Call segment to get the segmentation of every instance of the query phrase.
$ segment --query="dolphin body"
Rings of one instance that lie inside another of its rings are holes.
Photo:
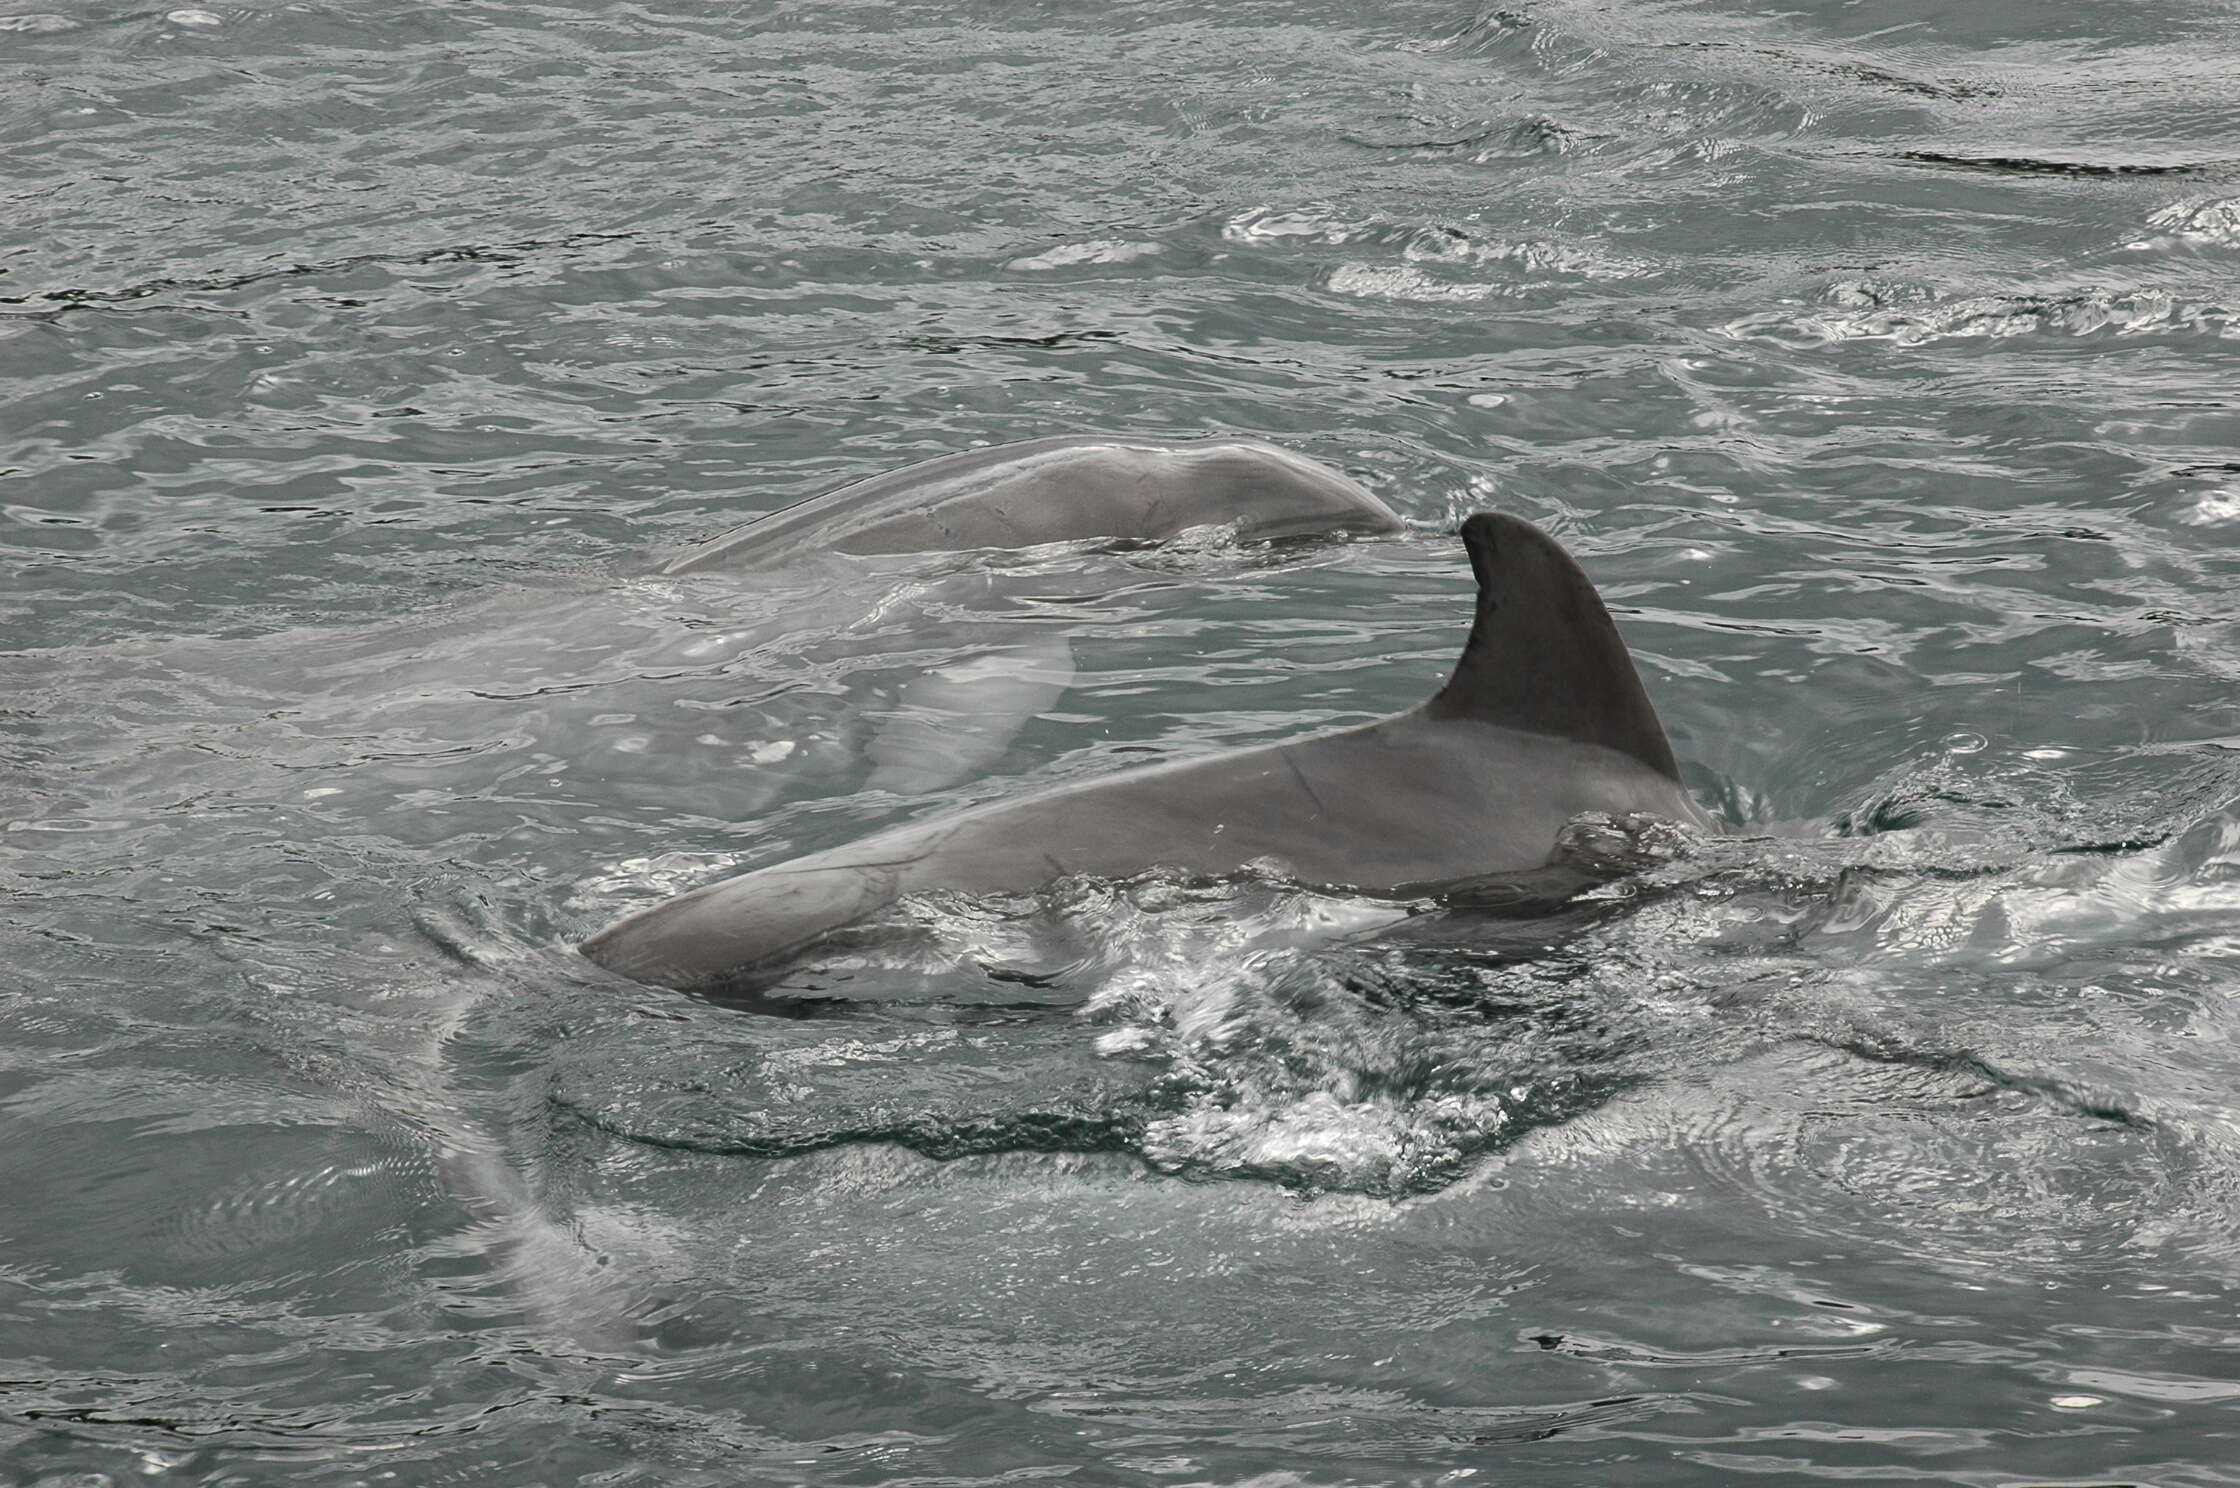
[[[1243,439],[1180,441],[1114,433],[1043,438],[942,456],[867,478],[750,522],[675,558],[660,571],[667,576],[767,572],[827,554],[870,556],[1029,546],[1060,541],[1159,541],[1199,526],[1228,523],[1240,539],[1263,540],[1344,534],[1385,534],[1404,530],[1401,518],[1372,494],[1337,471],[1274,445]],[[999,646],[981,648],[912,678],[866,720],[875,731],[857,755],[871,764],[865,787],[901,795],[926,795],[981,772],[1001,758],[1028,719],[1054,706],[1075,678],[1074,658],[1064,627],[1014,622]],[[833,746],[844,724],[811,716],[802,737],[764,741],[760,748],[783,750],[787,765],[759,781],[765,803],[792,776],[815,770],[838,773]],[[943,587],[947,605],[962,602],[979,586],[997,600],[1020,580],[1016,574],[952,574]]]
[[[1582,812],[1643,813],[1716,829],[1682,786],[1669,742],[1606,607],[1575,561],[1548,535],[1518,517],[1480,512],[1461,526],[1478,587],[1473,630],[1449,682],[1424,704],[1364,726],[1138,770],[912,824],[685,893],[615,923],[579,947],[593,961],[630,979],[682,989],[717,990],[767,976],[798,960],[829,933],[881,911],[906,894],[937,889],[978,893],[1031,891],[1068,876],[1126,877],[1160,865],[1215,877],[1266,863],[1300,881],[1373,893],[1428,892],[1438,885],[1534,874],[1556,862],[1563,827]]]
[[[822,552],[868,555],[1023,547],[1074,539],[1163,540],[1199,525],[1234,523],[1240,537],[1260,540],[1338,532],[1391,533],[1404,529],[1400,517],[1368,491],[1332,469],[1274,445],[1243,439],[1186,441],[1093,433],[1050,437],[946,455],[871,477],[749,522],[674,559],[661,571],[667,574],[771,569]]]

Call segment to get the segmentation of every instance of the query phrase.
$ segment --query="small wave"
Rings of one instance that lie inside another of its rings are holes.
[[[2240,247],[2240,198],[2191,198],[2174,203],[2149,216],[2145,225],[2158,231],[2123,245],[2131,251],[2159,251],[2181,246]]]
[[[1457,159],[1474,165],[1573,154],[1590,138],[1587,134],[1552,117],[1537,116],[1502,124],[1411,115],[1400,121],[1386,138],[1349,134],[1348,142],[1359,147],[1416,159]]]
[[[1824,296],[1830,309],[1803,315],[1775,312],[1743,317],[1727,324],[1723,332],[1736,339],[1769,341],[1796,348],[1852,341],[1882,340],[1909,347],[1956,339],[2004,339],[2044,333],[2071,336],[2193,333],[2228,338],[2240,336],[2240,311],[2222,304],[2184,300],[2158,290],[2099,290],[2060,294],[1989,294],[1942,300],[1921,286],[1872,280],[1846,280],[1829,287]]]
[[[1263,247],[1299,243],[1341,245],[1371,232],[1376,225],[1369,220],[1348,215],[1327,204],[1319,203],[1287,208],[1255,207],[1232,216],[1222,227],[1222,239],[1232,243]]]
[[[1161,245],[1154,242],[1106,240],[1094,240],[1056,246],[1036,254],[1012,259],[1003,266],[1009,270],[1025,272],[1039,272],[1093,265],[1109,265],[1131,263],[1158,256],[1162,251]]]
[[[1748,50],[1785,66],[1834,77],[1895,93],[1947,101],[1962,101],[1997,96],[1999,90],[1981,82],[1903,74],[1886,67],[1847,57],[1826,57],[1769,47],[1753,47]]]
[[[211,1261],[236,1258],[248,1250],[289,1245],[353,1218],[351,1207],[363,1201],[354,1190],[365,1186],[406,1188],[417,1169],[410,1161],[391,1157],[354,1162],[328,1162],[296,1172],[246,1183],[204,1198],[166,1224],[172,1248],[186,1257]]]
[[[1502,296],[1516,296],[1523,292],[1520,286],[1477,282],[1440,280],[1414,266],[1386,266],[1348,262],[1332,273],[1327,286],[1332,292],[1361,298],[1430,301],[1475,301]]]
[[[1620,281],[1649,277],[1660,271],[1657,263],[1587,243],[1485,235],[1473,224],[1457,222],[1415,222],[1348,217],[1320,207],[1285,209],[1256,208],[1231,219],[1222,230],[1226,241],[1263,247],[1307,244],[1334,247],[1361,244],[1398,247],[1399,264],[1350,261],[1336,269],[1330,286],[1339,292],[1410,298],[1473,299],[1515,292],[1527,283],[1493,284],[1437,277],[1441,271],[1491,267],[1524,281]]]
[[[1504,264],[1531,275],[1549,275],[1575,279],[1618,280],[1642,278],[1657,272],[1657,266],[1648,260],[1615,254],[1591,246],[1543,240],[1480,239],[1461,229],[1443,226],[1427,228],[1415,234],[1404,247],[1402,257],[1410,263],[1467,264]]]
[[[1964,1071],[1856,1062],[1841,1053],[1792,1048],[1722,1072],[1731,1097],[1719,1107],[1672,1114],[1687,1129],[1686,1164],[1742,1201],[1765,1206],[1799,1229],[1851,1242],[1899,1246],[1912,1255],[1961,1270],[2119,1264],[2177,1197],[2165,1179],[2111,1185],[2108,1171],[2153,1172],[2160,1165],[2138,1160],[2156,1145],[2151,1133],[2119,1123],[2081,1125],[2026,1091],[2002,1090]],[[1816,1092],[1808,1109],[1787,1093],[1801,1085]]]
[[[1257,209],[1234,219],[1223,229],[1227,240],[1264,247],[1303,244],[1322,246],[1373,245],[1398,248],[1398,262],[1356,258],[1337,265],[1326,282],[1332,292],[1361,298],[1436,301],[1472,301],[1511,296],[1578,282],[1635,280],[1655,275],[1659,266],[1650,260],[1611,252],[1597,246],[1551,239],[1518,239],[1485,235],[1472,225],[1449,222],[1415,223],[1348,218],[1317,209],[1279,211]],[[1488,269],[1499,277],[1477,277]]]
[[[1455,51],[1467,55],[1484,55],[1510,44],[1514,38],[1532,35],[1542,29],[1533,17],[1517,7],[1497,6],[1483,9],[1446,36],[1403,44],[1406,50],[1428,53]]]

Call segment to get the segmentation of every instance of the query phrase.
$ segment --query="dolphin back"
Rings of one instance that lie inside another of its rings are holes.
[[[1162,540],[1199,525],[1233,523],[1245,538],[1400,531],[1403,522],[1386,504],[1340,473],[1294,452],[1253,440],[1174,441],[1117,434],[1052,437],[947,455],[868,478],[750,522],[670,562],[665,573],[768,569],[821,552],[867,555],[1022,547],[1071,540]]]
[[[1303,883],[1412,896],[1437,884],[1538,872],[1556,860],[1565,827],[1583,813],[1646,814],[1712,827],[1680,782],[1669,744],[1607,610],[1577,566],[1547,534],[1518,518],[1477,514],[1462,529],[1479,589],[1470,637],[1451,679],[1427,703],[1376,722],[1304,738],[1143,767],[926,820],[741,875],[643,909],[583,943],[583,954],[623,976],[678,987],[710,987],[785,967],[836,932],[918,892],[1032,892],[1071,875],[1118,879],[1161,866],[1217,877],[1268,864]]]

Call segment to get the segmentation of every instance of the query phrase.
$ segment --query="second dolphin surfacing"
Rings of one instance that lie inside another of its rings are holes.
[[[1338,533],[1387,534],[1404,530],[1399,516],[1365,489],[1333,469],[1285,448],[1245,438],[1183,440],[1119,433],[1054,436],[948,454],[864,479],[753,520],[676,558],[662,570],[668,574],[769,569],[821,551],[864,555],[1028,547],[1051,542],[1104,539],[1149,542],[1172,538],[1194,527],[1228,523],[1242,539],[1267,540]]]
[[[1139,770],[912,824],[686,893],[619,921],[580,946],[592,961],[635,980],[684,989],[720,987],[786,967],[831,932],[877,913],[909,893],[937,890],[983,893],[1030,891],[1071,875],[1121,878],[1161,865],[1216,877],[1268,862],[1301,882],[1379,893],[1530,871],[1549,865],[1564,825],[1582,812],[1650,813],[1705,827],[1712,825],[1683,788],[1669,743],[1607,609],[1575,561],[1549,536],[1522,518],[1480,512],[1461,527],[1478,587],[1472,632],[1450,681],[1424,704],[1365,726]]]

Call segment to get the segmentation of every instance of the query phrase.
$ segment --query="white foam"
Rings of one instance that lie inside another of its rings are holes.
[[[1515,292],[1506,286],[1477,282],[1437,280],[1417,268],[1350,263],[1339,266],[1327,283],[1332,292],[1366,298],[1405,299],[1423,301],[1476,301]]]
[[[1082,243],[1059,245],[1039,254],[1012,259],[1004,267],[1018,271],[1042,271],[1092,264],[1118,264],[1138,261],[1160,255],[1162,246],[1154,242],[1106,240],[1094,240]]]
[[[1293,242],[1311,242],[1340,246],[1366,231],[1367,223],[1337,215],[1327,207],[1309,207],[1293,209],[1253,208],[1230,219],[1223,227],[1222,238],[1233,243],[1262,246]]]
[[[1799,348],[1837,342],[1883,340],[1908,347],[1955,339],[1996,339],[2043,333],[2081,337],[2098,334],[2124,335],[2190,332],[2240,338],[2240,313],[2223,304],[2183,300],[2160,290],[2101,290],[2061,294],[1975,295],[1939,302],[1916,288],[1860,282],[1833,285],[1826,297],[1835,310],[1800,314],[1773,312],[1742,317],[1724,326],[1724,333],[1736,339],[1764,339]]]
[[[2152,214],[2145,224],[2161,231],[2123,245],[2132,251],[2158,251],[2182,245],[2203,246],[2240,246],[2240,198],[2223,199],[2196,197],[2175,202]]]
[[[2180,519],[2189,525],[2201,526],[2220,525],[2240,519],[2240,487],[2225,487],[2205,492],[2196,498],[2191,508]]]

